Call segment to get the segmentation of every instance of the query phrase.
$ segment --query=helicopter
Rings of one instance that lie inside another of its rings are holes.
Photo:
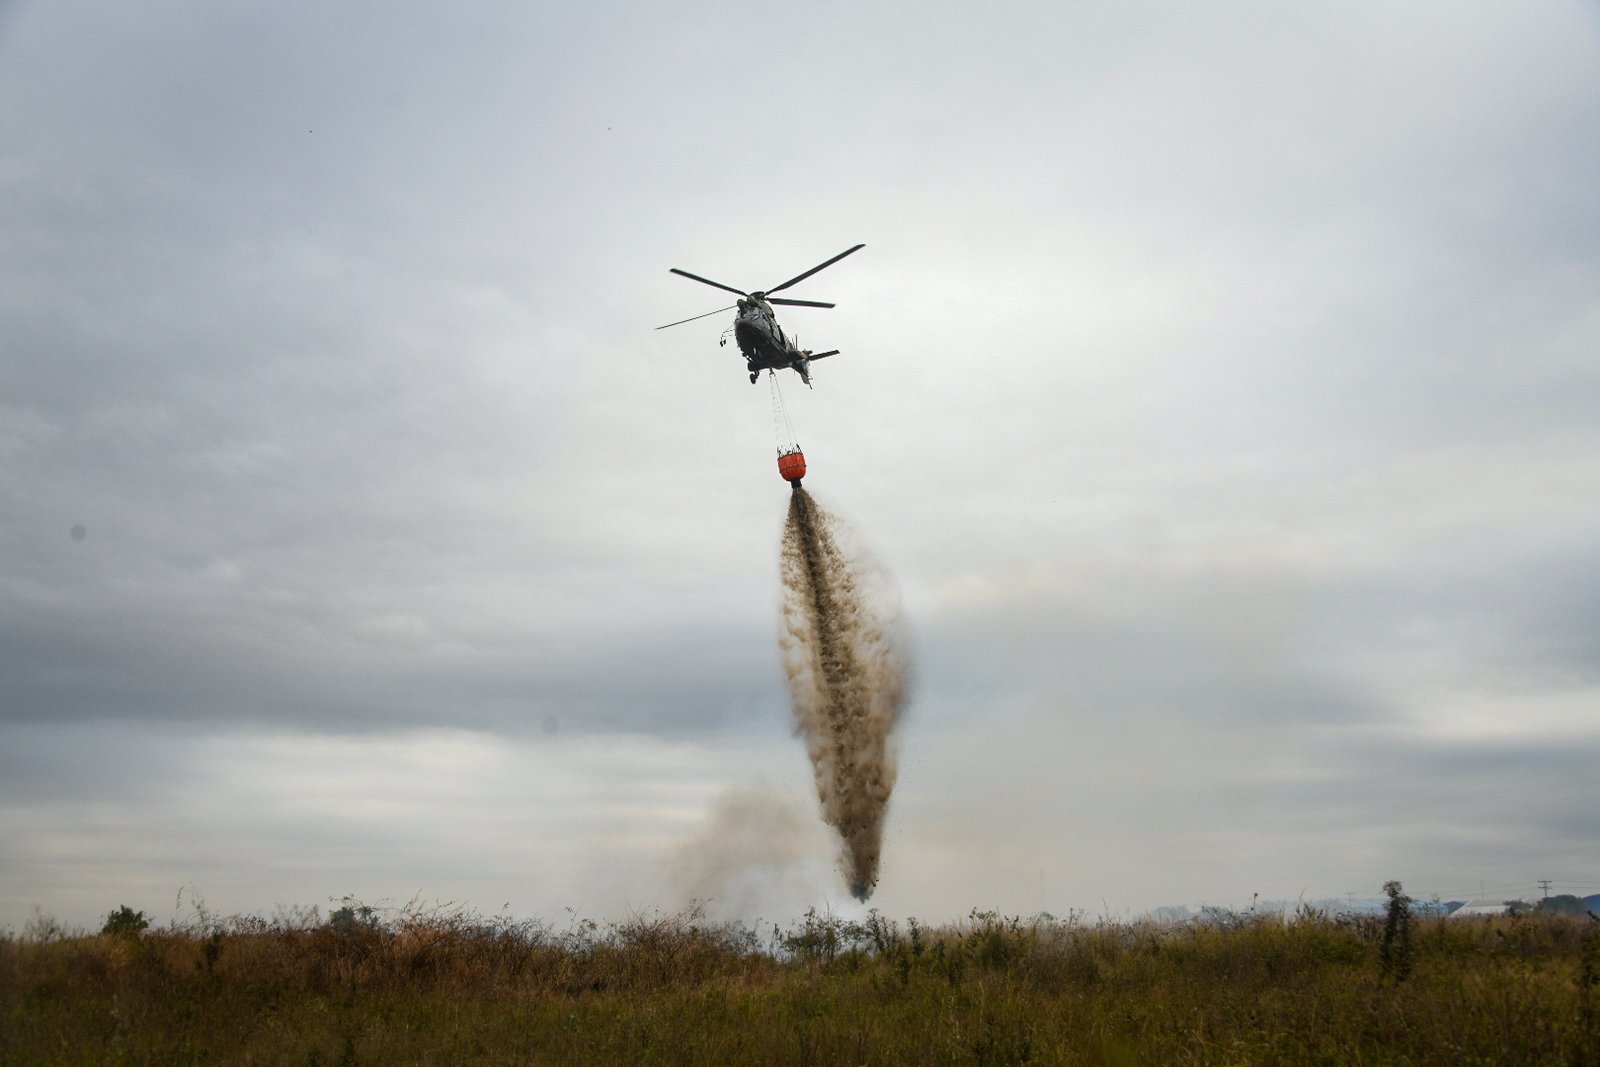
[[[809,366],[811,362],[837,354],[838,348],[818,353],[799,348],[797,341],[786,334],[776,320],[772,304],[828,308],[835,307],[833,303],[776,297],[771,294],[784,290],[863,248],[865,244],[858,244],[813,268],[769,289],[746,292],[677,268],[670,268],[671,272],[737,295],[741,298],[733,305],[656,328],[663,329],[729,310],[738,309],[732,329],[735,340],[746,360],[751,384],[755,384],[762,370],[774,371],[786,368],[794,370],[809,388],[811,383]],[[727,344],[725,335],[719,344]]]

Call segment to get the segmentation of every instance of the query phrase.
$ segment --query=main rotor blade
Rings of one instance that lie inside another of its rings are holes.
[[[777,286],[772,287],[765,291],[771,293],[780,291],[802,280],[833,264],[864,247],[864,244],[858,244],[815,267]]]
[[[768,298],[769,303],[782,305],[805,306],[827,308],[834,308],[836,305],[832,303],[785,298],[778,297],[776,298]]]
[[[682,320],[655,328],[656,330],[668,328],[672,326],[694,321],[706,317],[733,309],[737,305],[730,305],[730,306]]]
[[[820,353],[813,354],[807,358],[811,362],[834,355],[839,354],[839,350],[830,350]]]
[[[708,285],[742,296],[748,296],[746,292],[676,268],[669,268],[670,272],[681,275]]]

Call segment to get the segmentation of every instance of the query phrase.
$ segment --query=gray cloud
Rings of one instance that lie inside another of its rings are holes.
[[[740,285],[767,285],[862,239],[869,248],[800,291],[841,307],[784,316],[802,336],[845,351],[788,398],[821,500],[862,530],[900,580],[922,659],[885,865],[884,907],[966,909],[1000,885],[1138,898],[1204,869],[1339,880],[1335,854],[1367,880],[1424,854],[1437,881],[1574,856],[1572,753],[1593,747],[1594,643],[1600,238],[1591,204],[1600,135],[1593,14],[1558,6],[1451,13],[1262,5],[1221,13],[973,12],[842,5],[739,46],[749,9],[537,11],[514,5],[396,15],[358,8],[22,3],[0,23],[0,724],[13,804],[49,810],[6,846],[27,868],[6,883],[6,915],[82,856],[84,827],[113,792],[146,814],[171,811],[142,781],[200,782],[227,747],[285,737],[282,764],[432,730],[478,732],[514,748],[648,737],[701,774],[693,804],[650,798],[649,840],[681,839],[731,777],[709,754],[728,740],[789,747],[773,636],[783,489],[772,468],[766,397],[712,341],[726,323],[650,328],[716,306],[716,295],[665,273],[675,265]],[[594,855],[553,827],[574,885],[629,869],[626,850]],[[593,825],[623,774],[595,760],[573,824]],[[439,866],[378,850],[363,855],[397,882],[427,882]],[[305,782],[287,773],[236,803],[285,812]],[[126,856],[94,877],[181,878]],[[261,815],[251,833],[291,840],[308,822]],[[1420,813],[1364,838],[1348,827],[1394,811]],[[963,762],[975,734],[994,738],[993,758]],[[1483,833],[1437,829],[1455,809]]]

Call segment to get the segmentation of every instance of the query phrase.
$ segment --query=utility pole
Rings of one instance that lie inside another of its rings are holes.
[[[1546,900],[1549,896],[1549,891],[1551,884],[1551,880],[1547,879],[1541,879],[1537,881],[1543,891],[1543,895]]]

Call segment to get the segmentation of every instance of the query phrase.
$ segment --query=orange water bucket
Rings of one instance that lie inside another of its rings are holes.
[[[798,484],[806,473],[806,462],[802,451],[796,449],[790,452],[780,454],[777,460],[780,476],[791,483]]]

